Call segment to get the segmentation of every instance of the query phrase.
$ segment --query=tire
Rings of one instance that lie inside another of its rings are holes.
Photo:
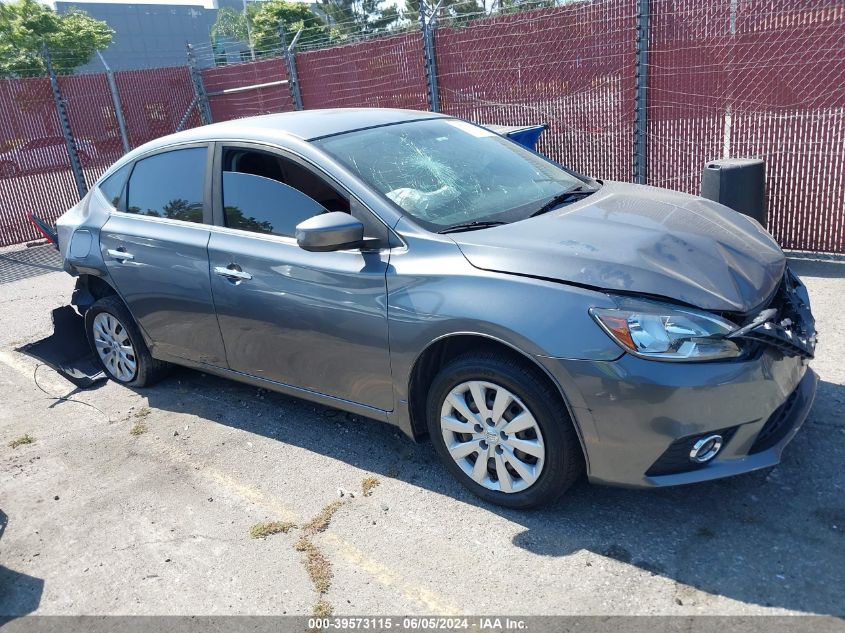
[[[115,382],[131,387],[143,387],[152,385],[168,373],[169,363],[153,359],[137,325],[123,302],[116,296],[107,296],[96,301],[85,313],[85,327],[87,338],[96,358],[108,377]],[[115,342],[124,347],[120,351],[111,345],[110,353],[104,352],[106,345]],[[131,350],[127,351],[127,343]]]
[[[560,395],[536,369],[516,359],[495,352],[460,355],[442,368],[432,382],[427,401],[427,425],[435,450],[449,471],[467,488],[485,501],[510,508],[525,509],[541,506],[555,500],[578,479],[584,469],[584,459],[575,429]],[[502,402],[510,402],[496,422],[496,395],[503,391]],[[483,412],[475,403],[474,391],[486,400]],[[486,455],[486,464],[480,465],[477,461],[482,454]],[[471,422],[459,409],[475,417]],[[458,456],[454,458],[447,445],[447,441]],[[473,453],[464,454],[477,442]],[[508,471],[500,477],[501,467]],[[485,420],[483,415],[485,411],[491,414]],[[514,433],[501,432],[512,428]]]

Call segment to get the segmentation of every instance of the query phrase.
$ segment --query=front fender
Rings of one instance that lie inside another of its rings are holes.
[[[392,255],[387,277],[389,333],[392,371],[399,401],[406,401],[409,378],[416,359],[432,343],[446,336],[458,334],[476,334],[498,340],[529,356],[595,360],[615,360],[623,351],[597,326],[588,313],[589,307],[613,307],[612,300],[604,293],[559,283],[479,270],[471,266],[452,242],[408,239],[408,250]]]

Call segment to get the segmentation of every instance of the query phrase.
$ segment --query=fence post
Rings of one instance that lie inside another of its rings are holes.
[[[98,49],[97,54],[105,69],[108,83],[112,98],[113,104],[121,138],[124,153],[128,153],[130,149],[124,116],[122,110],[118,89],[112,71]]]
[[[287,43],[285,25],[283,21],[280,22],[279,32],[286,68],[288,80],[288,86],[292,102],[295,110],[299,111],[304,109],[296,65],[295,54],[295,48],[302,32],[302,28],[297,32],[289,47]]]
[[[636,67],[635,71],[636,93],[634,146],[633,167],[633,178],[635,183],[646,184],[648,172],[647,155],[647,104],[648,57],[650,16],[650,0],[638,0],[636,47]]]
[[[207,95],[204,86],[202,76],[198,68],[192,45],[188,43],[186,45],[189,68],[197,104],[199,108],[201,117],[203,124],[208,124],[212,123],[212,116]]]
[[[440,6],[443,0],[440,0],[433,8],[430,16],[426,16],[427,10],[426,0],[419,0],[419,19],[423,42],[424,60],[428,91],[428,98],[430,110],[434,112],[440,112],[439,89],[438,90],[435,50],[434,37],[434,22]]]
[[[86,195],[88,190],[80,160],[70,126],[65,103],[61,93],[57,78],[53,68],[50,53],[45,43],[42,47],[42,53],[48,72],[52,91],[62,133],[70,162],[73,175],[80,199]]]

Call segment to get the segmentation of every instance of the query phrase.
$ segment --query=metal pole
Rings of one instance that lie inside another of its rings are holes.
[[[303,29],[299,29],[290,45],[287,45],[285,26],[283,20],[280,24],[279,31],[283,54],[286,66],[288,79],[288,86],[292,102],[295,110],[300,111],[304,109],[296,65],[295,56],[295,49]]]
[[[209,124],[213,122],[209,102],[205,90],[202,76],[198,68],[192,45],[188,43],[186,45],[189,68],[196,99],[203,124]]]
[[[639,0],[638,4],[636,46],[637,51],[635,76],[636,86],[635,127],[634,143],[633,174],[634,182],[640,184],[646,184],[648,172],[647,167],[647,87],[650,9],[650,0]]]
[[[419,19],[423,40],[423,46],[428,92],[429,107],[431,111],[440,112],[439,89],[438,89],[433,26],[439,8],[442,1],[438,3],[433,9],[430,16],[426,16],[427,10],[426,0],[419,0]]]
[[[80,199],[86,195],[88,190],[80,160],[70,126],[65,103],[61,93],[57,78],[53,68],[50,53],[45,43],[42,47],[42,53],[48,72],[52,91],[62,133],[65,143],[70,162],[73,175]]]
[[[117,122],[122,142],[124,153],[128,153],[130,149],[124,116],[123,115],[118,89],[112,71],[98,49],[97,54],[105,69],[108,83],[111,94]]]

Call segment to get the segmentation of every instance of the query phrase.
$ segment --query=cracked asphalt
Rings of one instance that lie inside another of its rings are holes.
[[[60,271],[48,248],[0,251],[0,614],[309,614],[322,599],[338,614],[824,614],[842,615],[845,602],[845,364],[845,263],[796,260],[791,263],[809,287],[821,335],[819,353],[813,364],[821,379],[816,405],[776,469],[692,487],[652,491],[612,489],[581,483],[550,508],[522,513],[483,504],[463,490],[437,463],[429,443],[414,444],[389,426],[295,399],[182,369],[154,388],[135,391],[109,382],[83,392],[15,349],[51,333],[50,310],[67,303],[74,280]],[[330,568],[329,588],[320,595],[298,543],[309,520],[338,499],[342,501],[324,530],[308,534]],[[299,527],[261,539],[250,538],[250,527],[264,521],[292,522]],[[362,482],[370,476],[379,480],[369,496],[362,494]],[[12,448],[8,444],[27,435],[34,441]]]

